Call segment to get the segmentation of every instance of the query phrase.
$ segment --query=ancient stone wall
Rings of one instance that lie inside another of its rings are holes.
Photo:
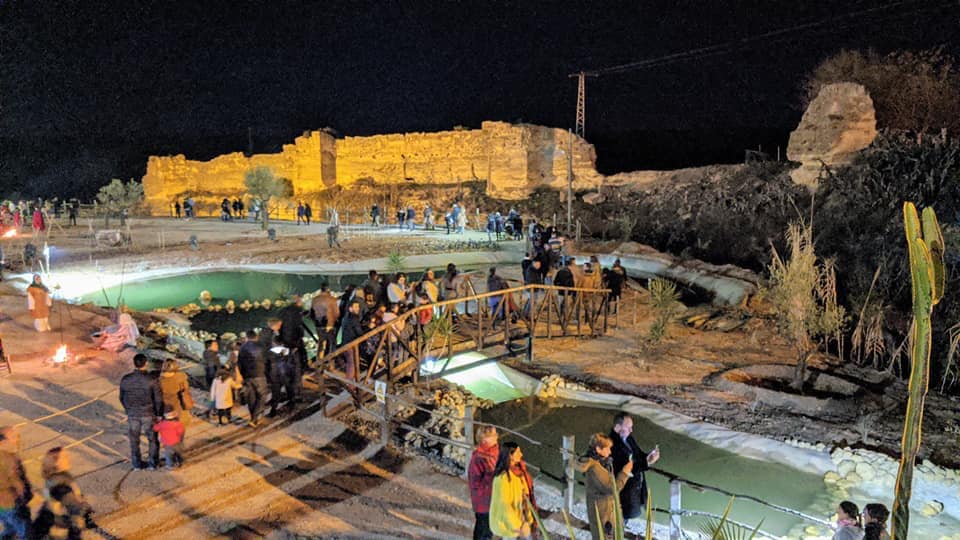
[[[566,188],[569,152],[572,143],[572,167],[576,189],[596,188],[604,178],[595,171],[596,154],[593,146],[563,130],[526,124],[517,125],[501,122],[483,122],[481,129],[383,135],[337,139],[324,132],[311,132],[297,138],[292,145],[285,145],[280,154],[259,154],[248,157],[240,153],[226,154],[205,162],[189,160],[182,155],[167,157],[150,156],[143,182],[147,205],[153,215],[168,215],[173,201],[192,195],[202,209],[218,206],[221,198],[242,196],[245,192],[243,181],[246,170],[261,165],[271,167],[277,176],[291,178],[297,197],[307,197],[333,185],[349,186],[359,181],[371,181],[381,184],[456,184],[462,181],[486,181],[488,195],[507,199],[521,199],[540,186]]]

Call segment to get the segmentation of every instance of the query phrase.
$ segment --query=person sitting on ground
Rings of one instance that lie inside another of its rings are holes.
[[[19,433],[15,427],[1,427],[0,432],[0,525],[4,538],[9,537],[27,539],[32,538],[32,531],[31,512],[29,503],[33,496],[31,485],[27,477],[22,463],[18,455],[19,445]]]
[[[42,461],[42,473],[45,483],[45,500],[34,525],[34,533],[36,538],[80,540],[83,536],[83,530],[97,527],[92,518],[93,511],[91,505],[85,500],[79,487],[71,473],[69,455],[64,447],[56,447],[47,451]]]
[[[862,513],[864,534],[864,540],[889,540],[889,534],[886,529],[886,523],[890,513],[885,505],[878,503],[870,503],[865,506]]]
[[[633,462],[629,461],[614,477],[611,455],[613,443],[610,438],[601,433],[592,435],[588,445],[587,455],[579,460],[579,467],[585,478],[586,502],[588,517],[592,540],[604,540],[611,534],[615,527],[616,512],[614,506],[617,502],[614,495],[616,490],[621,490],[632,473]]]
[[[232,410],[234,403],[233,395],[235,390],[238,390],[243,387],[242,378],[239,374],[233,377],[233,372],[225,367],[219,369],[210,388],[210,398],[212,406],[216,409],[217,415],[217,425],[229,424],[232,420]]]
[[[96,348],[111,351],[117,353],[128,347],[136,347],[137,341],[140,336],[139,330],[135,321],[129,313],[121,313],[118,318],[118,321],[116,325],[109,326],[98,334],[94,334],[95,339],[94,344]]]
[[[843,501],[838,505],[837,512],[837,528],[831,540],[861,540],[864,535],[860,519],[860,511],[856,504],[850,501]]]
[[[168,405],[165,407],[164,418],[154,425],[153,429],[157,432],[164,451],[164,456],[167,470],[182,466],[183,462],[183,440],[185,432],[185,426],[180,420],[176,410]]]

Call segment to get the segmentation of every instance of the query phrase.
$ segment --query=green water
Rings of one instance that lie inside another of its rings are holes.
[[[124,302],[134,310],[149,310],[157,308],[180,306],[191,303],[199,303],[200,291],[207,290],[212,294],[212,304],[224,304],[231,299],[238,303],[248,298],[251,302],[268,298],[275,300],[296,293],[301,294],[318,290],[323,283],[328,283],[333,290],[341,290],[348,284],[360,285],[366,278],[366,274],[335,275],[226,271],[196,273],[153,279],[106,288],[106,296],[113,304],[121,294]],[[81,301],[103,305],[105,301],[104,293],[99,291],[81,297]]]
[[[721,487],[727,491],[754,496],[762,500],[801,510],[810,506],[818,496],[823,497],[824,485],[821,478],[786,466],[747,458],[704,444],[638,417],[634,417],[634,435],[641,447],[647,452],[659,443],[662,457],[655,467],[703,484]],[[562,435],[575,435],[577,454],[584,454],[591,434],[597,432],[610,433],[614,411],[590,406],[551,407],[549,403],[537,398],[528,398],[498,405],[481,413],[481,420],[508,427],[537,440],[560,448]],[[801,520],[745,500],[736,500],[730,518],[754,525],[763,519],[763,530],[776,534],[785,534]],[[518,440],[526,460],[555,476],[562,477],[562,462],[559,452]],[[682,493],[683,508],[722,514],[729,498],[721,494],[697,491],[684,487]],[[669,483],[660,475],[647,473],[656,508],[669,508]],[[699,518],[684,518],[684,528],[696,531]],[[656,521],[667,524],[666,516],[661,514]],[[502,436],[502,440],[510,440],[509,436]],[[542,476],[539,481],[550,481]]]

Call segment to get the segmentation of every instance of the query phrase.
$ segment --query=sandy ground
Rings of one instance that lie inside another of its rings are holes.
[[[339,422],[325,418],[309,405],[294,415],[276,419],[256,430],[237,425],[219,428],[198,420],[188,428],[187,466],[175,472],[130,472],[124,420],[115,385],[130,368],[129,358],[89,350],[89,334],[108,322],[101,310],[56,304],[51,313],[52,333],[34,333],[23,294],[7,283],[0,285],[0,334],[12,359],[13,374],[0,377],[0,424],[22,424],[22,453],[34,483],[39,483],[39,457],[53,445],[72,445],[79,482],[98,511],[100,525],[112,536],[126,538],[266,537],[455,538],[468,536],[473,522],[465,483],[436,470],[423,458],[401,455],[365,439]],[[669,338],[656,345],[640,344],[652,318],[647,308],[630,292],[609,335],[601,340],[577,339],[537,340],[536,363],[515,366],[535,375],[558,373],[608,390],[645,397],[673,410],[736,429],[782,439],[790,436],[813,442],[851,442],[859,438],[853,422],[836,424],[779,410],[767,410],[744,398],[717,391],[709,382],[716,373],[741,365],[791,362],[792,354],[764,321],[756,318],[733,332],[704,332],[674,324]],[[52,266],[56,268],[110,271],[129,266],[156,268],[190,265],[335,262],[384,256],[390,246],[400,246],[407,254],[449,250],[451,238],[441,232],[398,234],[396,230],[349,233],[342,248],[328,249],[323,224],[306,227],[278,223],[279,242],[270,242],[256,225],[203,220],[148,219],[132,221],[133,246],[91,249],[85,226],[52,233]],[[927,409],[924,451],[936,461],[950,465],[957,459],[948,427],[958,416],[958,403],[931,395]],[[894,454],[899,443],[901,408],[870,426],[876,448]],[[63,368],[48,361],[60,343],[66,343],[74,358]],[[903,397],[903,384],[894,384],[883,398],[895,402]],[[186,243],[191,235],[196,235],[202,248],[195,252]],[[9,262],[17,241],[3,240]],[[194,373],[196,400],[202,403],[198,372]],[[474,232],[466,238],[485,241],[487,235]],[[523,249],[519,242],[506,249]]]

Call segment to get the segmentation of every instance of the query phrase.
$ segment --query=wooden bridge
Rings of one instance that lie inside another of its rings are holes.
[[[408,378],[417,382],[423,377],[434,379],[462,371],[502,358],[521,354],[532,361],[537,340],[576,336],[593,337],[604,335],[611,323],[609,290],[543,285],[525,285],[491,292],[477,293],[468,280],[468,296],[415,307],[327,354],[319,360],[316,373],[321,390],[328,380],[345,379],[371,389],[377,380],[385,382],[388,389],[396,382]],[[345,390],[324,404],[327,415],[333,413],[366,393]],[[483,351],[486,358],[465,365],[449,367],[455,355],[471,350]],[[421,364],[428,360],[440,369],[421,375]]]

